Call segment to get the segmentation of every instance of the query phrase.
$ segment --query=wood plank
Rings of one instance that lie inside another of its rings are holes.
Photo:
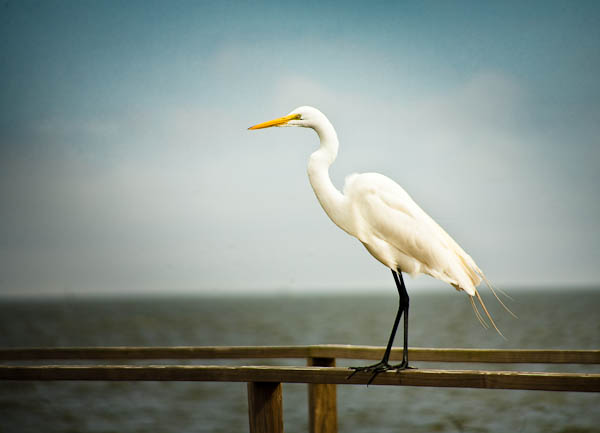
[[[248,399],[249,417],[250,433],[283,433],[282,387],[281,383],[273,382],[249,382],[247,386],[248,388]]]
[[[579,364],[600,364],[600,350],[564,350],[498,349],[447,349],[415,348],[409,350],[409,359],[421,361],[444,362],[467,362],[490,363],[524,363],[537,364],[556,363]],[[396,359],[402,359],[402,350],[394,351],[392,357]]]
[[[332,367],[284,367],[250,366],[242,367],[220,366],[0,366],[0,380],[91,380],[114,381],[216,381],[239,382],[277,382],[300,383],[345,384],[365,385],[369,381],[370,374],[358,373],[348,380],[349,370],[346,368]],[[377,385],[444,387],[564,391],[600,392],[600,374],[517,372],[511,371],[445,370],[423,369],[414,369],[400,372],[388,372],[380,374],[372,384]]]
[[[316,384],[308,383],[309,433],[337,433],[337,392],[335,384]],[[335,367],[335,358],[308,358],[307,362],[308,366],[331,367]]]
[[[6,348],[0,349],[0,360],[86,359],[257,359],[280,358],[305,358],[311,355],[314,346],[182,346],[174,346],[172,347],[68,347],[46,348],[42,347],[24,348]]]
[[[409,348],[409,360],[414,361],[437,362],[450,362],[507,363],[529,363],[533,364],[556,363],[591,364],[600,364],[600,350],[556,350],[534,349],[467,349],[445,348]],[[384,352],[384,347],[366,346],[321,345],[316,351],[319,356],[326,356],[338,358],[380,360]],[[392,349],[390,360],[401,360],[403,349]]]
[[[51,348],[8,348],[0,349],[0,360],[97,359],[255,359],[282,358],[336,358],[378,360],[383,355],[384,347],[341,345],[316,345],[312,346],[236,346],[202,347],[183,346],[177,347],[73,347]],[[475,349],[435,348],[409,348],[409,357],[410,361],[439,362],[524,363],[542,364],[549,363],[600,364],[600,350],[540,350],[518,349]],[[391,359],[398,360],[402,358],[402,349],[392,349]]]

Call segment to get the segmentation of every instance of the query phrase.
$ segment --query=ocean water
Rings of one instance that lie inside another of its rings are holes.
[[[386,345],[397,304],[396,294],[391,289],[389,295],[375,295],[215,297],[186,296],[84,298],[70,296],[42,299],[0,300],[0,345],[4,347],[27,346],[98,346],[121,345],[150,346],[199,345],[302,345],[327,343]],[[248,428],[246,385],[242,383],[162,382],[14,382],[0,382],[0,432],[246,432]],[[338,387],[339,432],[600,432],[600,394],[578,393],[348,385]],[[489,295],[487,302],[506,338],[480,326],[465,295],[450,291],[435,293],[411,293],[409,346],[416,347],[578,349],[598,349],[600,345],[600,289],[572,289],[541,291],[513,289],[509,305],[520,319],[509,317]],[[308,431],[306,384],[283,384],[284,426],[287,433]],[[413,366],[424,368],[475,368],[547,371],[600,372],[600,366],[570,365],[520,365],[434,364],[414,361]],[[257,365],[305,365],[305,359],[255,361]],[[199,363],[250,364],[248,360],[188,361],[179,364]],[[338,360],[338,365],[361,365],[370,361]]]

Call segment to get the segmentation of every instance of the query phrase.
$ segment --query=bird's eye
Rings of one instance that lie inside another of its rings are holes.
[[[297,114],[294,118],[296,120],[302,120],[302,116],[301,114]]]

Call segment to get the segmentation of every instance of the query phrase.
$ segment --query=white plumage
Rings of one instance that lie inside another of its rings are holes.
[[[330,179],[328,169],[337,157],[339,144],[336,132],[324,114],[312,107],[303,106],[294,110],[286,116],[253,126],[248,129],[259,129],[275,126],[293,126],[313,128],[320,138],[320,147],[309,157],[308,174],[311,185],[323,209],[336,225],[359,240],[375,258],[394,271],[399,292],[404,291],[406,305],[401,304],[387,350],[388,357],[399,318],[404,310],[408,314],[408,299],[401,276],[401,271],[413,275],[423,273],[450,284],[458,290],[463,290],[468,294],[479,320],[484,323],[473,301],[473,297],[477,298],[493,326],[497,328],[481,299],[476,287],[485,277],[472,258],[428,215],[418,206],[404,189],[392,180],[378,173],[352,174],[346,178],[343,194],[335,188]],[[373,378],[380,372],[390,368],[385,355],[382,362],[370,367],[359,367],[360,371],[367,370],[374,373]],[[405,315],[405,345],[406,349],[407,320]],[[399,368],[407,368],[407,360]]]
[[[481,272],[472,259],[431,217],[424,212],[400,186],[390,179],[377,173],[353,174],[347,178],[344,188],[344,194],[348,199],[356,221],[354,236],[358,238],[374,257],[391,269],[399,269],[411,275],[423,273],[450,284],[465,291],[471,296],[475,295],[475,288],[481,281]]]

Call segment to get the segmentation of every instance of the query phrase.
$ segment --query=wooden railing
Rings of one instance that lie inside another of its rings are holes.
[[[67,348],[16,348],[0,349],[0,361],[21,361],[18,365],[0,365],[0,380],[47,380],[140,381],[210,381],[247,382],[250,432],[283,432],[282,403],[282,383],[307,383],[309,388],[309,424],[311,432],[337,432],[336,384],[368,384],[370,374],[359,373],[350,378],[348,369],[335,366],[336,359],[381,359],[383,347],[335,345],[317,345],[312,346],[184,347],[107,347]],[[594,392],[600,392],[600,373],[561,373],[512,371],[424,369],[420,368],[395,372],[391,371],[379,374],[371,385],[447,387]],[[537,364],[600,364],[600,350],[504,350],[482,349],[435,349],[411,348],[408,355],[411,361],[435,362]],[[23,365],[22,361],[71,360],[244,359],[266,359],[271,358],[307,358],[307,367],[186,365]],[[393,349],[391,359],[402,359],[402,349]]]

